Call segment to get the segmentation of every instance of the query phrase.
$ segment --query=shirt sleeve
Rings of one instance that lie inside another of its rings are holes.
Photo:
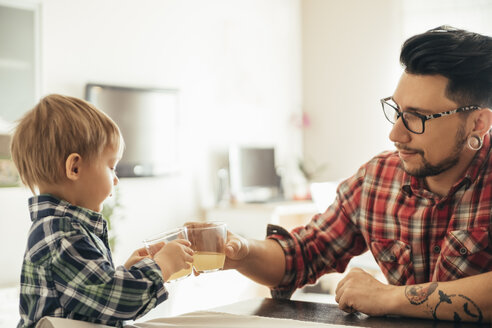
[[[168,293],[163,284],[162,274],[157,264],[152,259],[144,259],[135,264],[128,270],[123,266],[114,267],[112,263],[99,249],[90,236],[76,230],[66,234],[60,240],[55,254],[52,255],[51,270],[55,287],[59,294],[60,305],[75,318],[89,318],[108,323],[126,320],[134,320],[142,316],[160,303],[167,299]]]
[[[276,298],[290,298],[295,290],[307,284],[313,284],[320,276],[330,272],[344,272],[351,258],[364,252],[368,249],[365,241],[356,223],[359,207],[361,187],[365,170],[361,168],[354,176],[341,183],[337,189],[337,197],[333,204],[322,214],[316,214],[306,226],[294,228],[290,233],[281,227],[270,224],[267,229],[267,238],[276,240],[284,251],[286,262],[286,268],[284,276],[280,284],[271,290],[272,296]]]

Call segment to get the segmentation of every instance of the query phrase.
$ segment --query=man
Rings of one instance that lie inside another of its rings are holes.
[[[231,233],[226,250],[226,268],[233,268],[257,282],[271,287],[273,297],[290,297],[295,289],[314,282],[323,274],[336,271],[343,272],[351,258],[368,250],[372,252],[389,283],[381,283],[359,268],[351,270],[337,286],[336,299],[341,309],[348,312],[358,311],[371,315],[397,315],[458,321],[491,322],[492,312],[492,186],[491,135],[489,131],[492,119],[492,38],[446,26],[442,26],[409,39],[403,44],[400,60],[405,69],[393,96],[381,100],[386,118],[394,125],[389,137],[395,143],[396,151],[382,153],[363,165],[355,175],[340,184],[335,202],[322,214],[318,214],[304,227],[295,228],[290,234],[279,226],[269,225],[266,240],[246,240]]]

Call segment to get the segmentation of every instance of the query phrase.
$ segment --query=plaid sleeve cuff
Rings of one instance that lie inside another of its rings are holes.
[[[139,270],[155,284],[155,287],[157,300],[156,304],[159,304],[164,301],[168,298],[168,292],[164,285],[164,280],[160,268],[155,261],[149,258],[145,258],[133,265],[132,268],[135,268]]]
[[[297,288],[296,279],[298,275],[303,273],[298,271],[303,268],[295,268],[294,261],[296,251],[299,247],[299,245],[295,238],[286,230],[280,226],[269,224],[267,227],[267,239],[271,239],[277,241],[283,250],[286,262],[285,271],[284,275],[279,285],[271,289],[271,294],[274,299],[289,299]]]

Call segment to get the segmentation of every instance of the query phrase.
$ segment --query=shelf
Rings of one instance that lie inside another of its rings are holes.
[[[206,210],[206,220],[217,220],[226,222],[230,231],[248,238],[263,239],[266,234],[266,228],[268,224],[275,224],[280,225],[289,230],[297,226],[307,223],[313,215],[317,213],[317,209],[314,203],[310,201],[288,201],[284,202],[254,203],[241,203],[225,207],[218,207]]]
[[[32,70],[33,66],[31,62],[16,59],[6,58],[0,58],[0,69],[19,70]]]

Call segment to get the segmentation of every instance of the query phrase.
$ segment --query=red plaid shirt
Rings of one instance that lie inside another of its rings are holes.
[[[295,289],[314,282],[325,273],[345,270],[351,258],[370,249],[390,284],[400,285],[452,280],[485,272],[492,271],[492,170],[490,163],[490,135],[485,137],[483,147],[476,155],[462,179],[457,182],[445,197],[441,197],[425,189],[423,180],[408,175],[402,168],[398,154],[394,152],[384,152],[361,167],[356,174],[339,185],[336,200],[323,214],[318,214],[304,227],[299,227],[289,233],[281,227],[270,225],[268,229],[268,238],[276,239],[284,250],[286,257],[286,270],[282,283],[271,293],[277,297],[288,297]]]

